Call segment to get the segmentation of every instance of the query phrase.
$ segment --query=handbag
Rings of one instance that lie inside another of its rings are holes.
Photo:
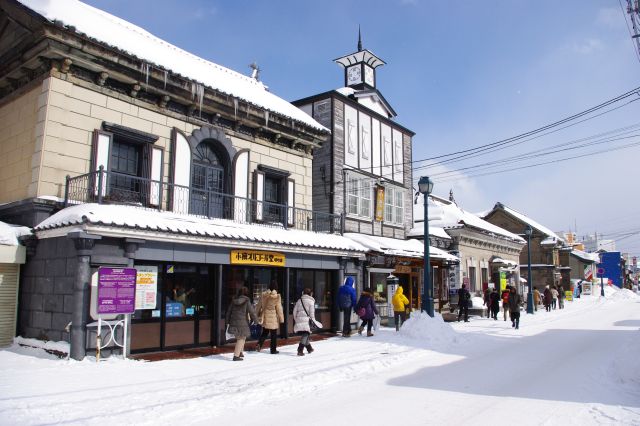
[[[309,318],[309,327],[311,332],[317,331],[319,328],[314,319],[310,317],[310,316],[306,309],[302,300],[303,299],[299,299],[302,307],[305,313]]]
[[[356,311],[357,315],[361,318],[366,314],[366,310],[363,306]]]
[[[235,336],[229,332],[229,326],[228,324],[225,330],[225,338],[227,341],[232,339],[236,337]]]

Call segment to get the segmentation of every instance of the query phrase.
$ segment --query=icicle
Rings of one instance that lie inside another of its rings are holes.
[[[234,107],[234,118],[237,118],[238,106],[238,102],[237,98],[235,98],[233,99]]]
[[[146,85],[148,88],[149,81],[150,65],[147,63],[145,63],[145,79]]]
[[[264,113],[265,119],[265,126],[268,127],[269,123],[269,111],[267,110],[266,109]]]
[[[191,86],[192,99],[195,100],[197,99],[199,106],[199,114],[201,118],[201,114],[203,103],[204,91],[204,87],[202,84],[198,84],[192,81]]]
[[[166,89],[167,83],[168,73],[165,69],[164,71],[164,89]]]

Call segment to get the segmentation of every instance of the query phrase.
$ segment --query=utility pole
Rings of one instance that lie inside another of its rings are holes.
[[[627,12],[629,15],[631,26],[629,30],[632,40],[636,48],[636,55],[640,61],[640,0],[627,0]]]

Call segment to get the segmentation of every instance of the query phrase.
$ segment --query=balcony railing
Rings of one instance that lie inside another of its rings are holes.
[[[247,223],[325,233],[342,233],[342,217],[338,215],[308,210],[286,205],[239,197],[227,194],[162,182],[115,172],[101,170],[74,177],[67,176],[65,188],[65,205],[82,203],[121,204],[162,211],[168,211],[213,219],[225,219],[240,223]]]

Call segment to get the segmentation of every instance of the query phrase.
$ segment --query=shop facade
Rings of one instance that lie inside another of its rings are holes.
[[[50,280],[53,285],[46,299],[59,300],[64,309],[62,313],[51,312],[47,307],[26,303],[21,305],[22,335],[41,336],[54,340],[69,337],[73,357],[79,359],[95,350],[97,278],[100,267],[133,268],[137,269],[136,310],[131,316],[129,341],[131,353],[182,349],[193,347],[219,346],[224,343],[225,314],[230,302],[240,287],[248,287],[253,305],[257,304],[261,293],[274,284],[282,297],[285,322],[281,328],[281,336],[293,335],[292,308],[305,287],[311,288],[316,300],[317,316],[326,331],[337,330],[337,310],[334,296],[346,273],[357,273],[354,264],[364,257],[365,248],[339,235],[324,235],[253,226],[238,228],[185,218],[180,224],[175,222],[180,219],[173,216],[168,224],[159,212],[144,212],[144,220],[157,225],[142,231],[133,218],[126,225],[111,222],[109,217],[136,214],[134,207],[83,205],[68,208],[52,216],[35,229],[37,240],[34,254],[25,268],[24,275],[28,286],[23,293],[24,300],[33,301],[41,290],[35,283]],[[72,322],[71,335],[65,336],[65,327]],[[270,242],[263,241],[265,233],[271,235]],[[197,238],[192,234],[195,229],[200,230]],[[31,319],[46,317],[37,323]],[[103,320],[115,319],[104,315]],[[56,266],[50,270],[46,265]]]

